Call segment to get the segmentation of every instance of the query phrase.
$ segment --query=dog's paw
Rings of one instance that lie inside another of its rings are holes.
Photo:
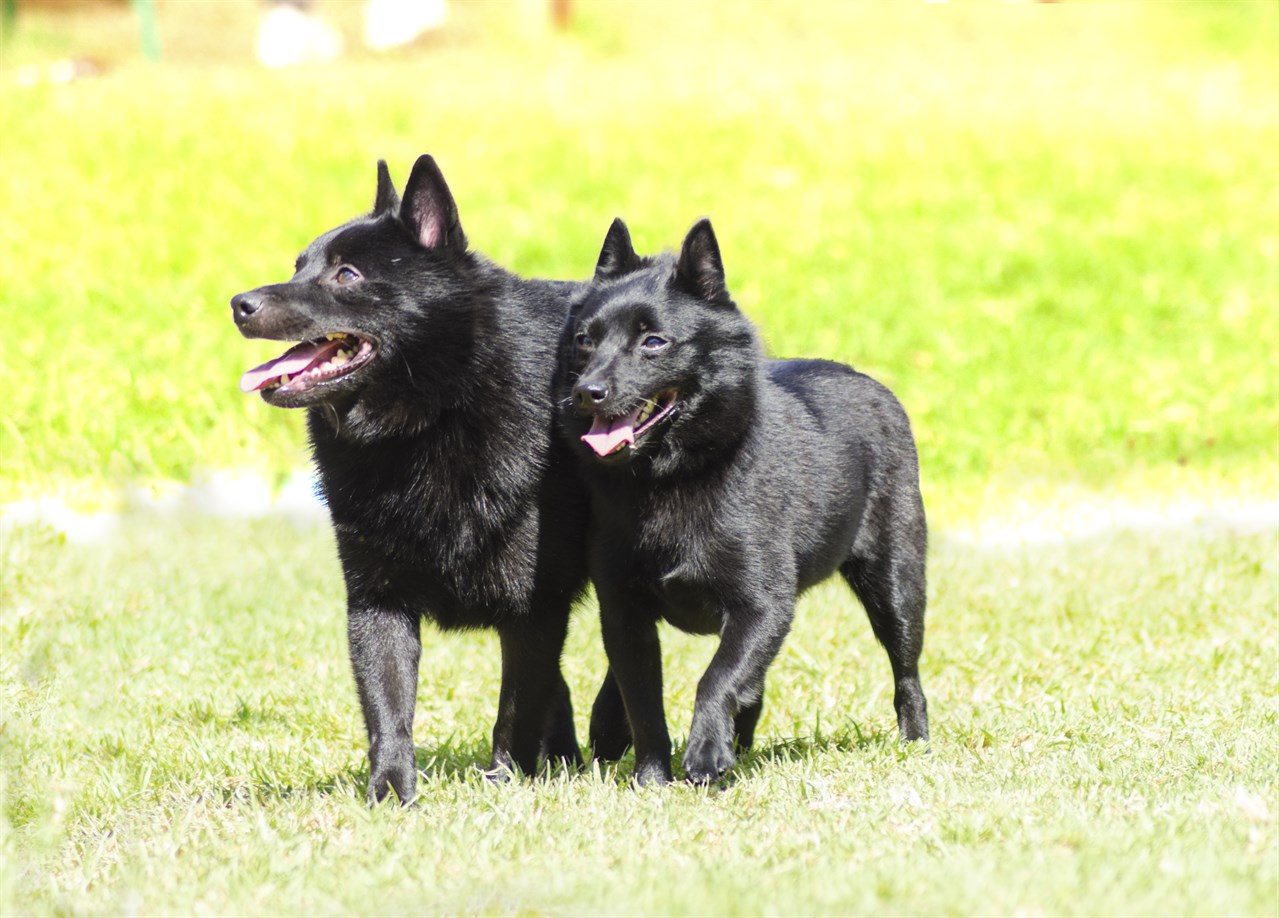
[[[689,780],[694,783],[710,783],[716,780],[734,765],[735,759],[731,743],[719,738],[707,738],[695,739],[691,737],[683,761],[684,769]]]
[[[619,760],[633,744],[629,730],[597,731],[596,726],[592,724],[590,739],[592,757],[605,762],[613,762]]]
[[[589,725],[589,739],[592,757],[604,761],[616,761],[622,757],[632,745],[633,737],[624,709],[613,710],[597,701]]]
[[[547,755],[544,759],[539,773],[551,773],[560,772],[577,773],[582,771],[586,768],[585,760],[578,750],[575,755]]]
[[[513,769],[507,766],[498,764],[500,765],[491,765],[487,768],[479,768],[479,772],[488,784],[497,785],[504,785],[509,784],[516,780],[517,774]]]
[[[411,804],[416,796],[416,769],[411,765],[407,767],[400,766],[374,768],[370,775],[367,790],[367,801],[370,806],[375,806],[391,798],[397,800],[400,805],[406,806]]]
[[[637,762],[633,777],[635,784],[642,787],[660,787],[673,782],[673,776],[668,762],[661,760]]]
[[[581,750],[577,745],[575,736],[570,732],[555,731],[543,740],[540,758],[546,768],[558,769],[581,770],[584,766],[584,761]]]
[[[367,789],[367,799],[370,806],[379,804],[391,797],[397,800],[402,805],[407,805],[415,798],[417,775],[415,753],[411,740],[404,737],[384,737],[370,745],[369,751],[370,773]]]

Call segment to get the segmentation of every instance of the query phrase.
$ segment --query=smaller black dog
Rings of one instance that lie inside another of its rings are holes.
[[[591,735],[597,756],[619,757],[630,741],[617,715],[623,703],[636,749],[636,780],[643,785],[671,781],[670,740],[664,715],[658,621],[661,617],[687,632],[720,634],[720,643],[700,683],[683,767],[692,781],[713,781],[734,764],[734,735],[740,748],[749,748],[760,713],[765,673],[790,628],[797,594],[839,570],[857,595],[892,663],[899,730],[903,741],[928,739],[926,703],[917,671],[924,631],[926,527],[915,447],[906,413],[886,387],[842,364],[815,360],[765,360],[752,325],[730,298],[716,240],[709,221],[701,221],[688,233],[679,256],[638,257],[620,219],[609,230],[591,286],[575,306],[564,340],[567,375],[561,383],[561,423],[583,457],[594,506],[590,572],[599,598],[605,647],[620,698],[606,684],[592,714]]]

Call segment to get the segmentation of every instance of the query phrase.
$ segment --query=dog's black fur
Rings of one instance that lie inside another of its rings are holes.
[[[299,257],[292,280],[239,294],[232,301],[234,320],[246,337],[311,341],[304,350],[325,347],[325,336],[342,333],[347,362],[281,384],[270,364],[246,374],[242,387],[281,407],[308,407],[312,451],[335,532],[347,590],[350,655],[370,742],[369,797],[378,801],[392,791],[405,803],[415,794],[416,770],[412,730],[423,614],[445,629],[494,627],[501,637],[502,680],[491,762],[495,773],[536,770],[540,756],[581,764],[568,689],[559,668],[571,606],[583,591],[586,575],[587,499],[570,452],[553,430],[556,346],[576,284],[520,279],[468,250],[452,195],[433,159],[423,155],[414,166],[401,204],[384,163],[379,163],[375,210],[318,237]]]
[[[790,627],[797,594],[839,570],[861,601],[892,664],[899,731],[904,741],[928,737],[926,703],[917,672],[924,630],[926,528],[916,452],[906,413],[886,387],[842,364],[815,360],[765,360],[752,325],[729,297],[717,242],[708,220],[692,227],[679,254],[640,259],[620,219],[609,230],[592,285],[577,303],[562,344],[568,371],[561,380],[561,421],[568,439],[581,455],[593,503],[590,571],[599,597],[605,647],[620,696],[607,683],[594,708],[590,734],[597,756],[618,757],[631,741],[620,714],[627,713],[636,751],[636,778],[641,784],[671,781],[669,736],[663,710],[658,618],[693,633],[719,633],[720,643],[699,685],[683,768],[693,781],[713,781],[734,763],[734,742],[749,748],[760,712],[764,676]],[[644,418],[634,410],[645,402],[653,414],[603,459],[581,437]]]

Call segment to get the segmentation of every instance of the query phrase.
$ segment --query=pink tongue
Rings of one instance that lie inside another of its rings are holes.
[[[609,420],[596,415],[590,431],[582,436],[581,440],[591,447],[599,456],[604,457],[618,450],[623,443],[634,445],[634,424],[640,410],[638,408],[625,417]]]
[[[240,381],[240,387],[243,392],[252,392],[260,389],[283,375],[293,375],[302,371],[329,358],[343,345],[340,340],[325,340],[320,342],[309,342],[297,345],[281,356],[260,366],[245,372]]]

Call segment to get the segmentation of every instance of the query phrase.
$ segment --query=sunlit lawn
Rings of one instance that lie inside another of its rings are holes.
[[[569,35],[528,37],[507,5],[455,6],[451,32],[413,52],[378,61],[357,50],[332,68],[266,73],[251,66],[253,2],[161,2],[164,63],[137,61],[136,24],[126,5],[70,14],[23,3],[17,36],[0,50],[0,309],[9,349],[0,366],[0,504],[44,494],[101,509],[124,487],[244,467],[279,481],[306,463],[301,418],[239,395],[237,376],[272,350],[236,335],[226,303],[232,292],[285,277],[308,239],[371,205],[376,158],[387,158],[400,181],[418,152],[435,153],[453,188],[472,244],[525,275],[586,277],[611,218],[625,216],[642,250],[674,245],[697,216],[713,218],[733,289],[776,353],[846,359],[893,386],[915,421],[935,539],[924,677],[935,731],[927,755],[896,747],[887,664],[856,604],[834,583],[813,591],[770,679],[759,748],[720,789],[634,792],[620,769],[494,788],[481,780],[498,685],[496,640],[485,634],[426,638],[416,730],[424,800],[413,812],[364,809],[365,745],[344,645],[342,581],[328,532],[279,522],[131,519],[106,543],[80,546],[36,529],[0,531],[0,913],[720,913],[1273,914],[1279,894],[1276,534],[1180,531],[991,553],[946,538],[952,526],[1032,493],[1097,492],[1173,501],[1183,488],[1272,496],[1278,483],[1279,193],[1273,162],[1279,143],[1279,7],[1269,4],[580,4]],[[687,731],[695,684],[714,643],[667,633],[668,708],[677,739]],[[565,658],[581,731],[604,664],[591,604],[580,610]],[[97,80],[17,89],[16,68],[87,50],[107,66]],[[356,5],[319,4],[351,29]]]
[[[365,744],[344,648],[340,575],[328,532],[283,524],[206,522],[197,528],[140,527],[112,548],[62,545],[35,534],[0,536],[3,662],[0,695],[7,828],[2,842],[5,914],[373,913],[928,914],[1272,914],[1279,873],[1279,695],[1274,678],[1279,536],[1134,536],[1066,547],[990,554],[945,541],[935,550],[924,678],[934,730],[930,753],[897,748],[887,662],[849,593],[834,582],[812,591],[770,676],[758,748],[719,790],[636,791],[625,784],[630,768],[494,788],[481,778],[496,701],[498,653],[492,637],[426,634],[416,732],[422,801],[412,813],[364,810]],[[696,683],[714,643],[665,632],[668,710],[676,738],[686,735]],[[585,731],[585,712],[605,667],[592,608],[577,616],[564,663]]]

